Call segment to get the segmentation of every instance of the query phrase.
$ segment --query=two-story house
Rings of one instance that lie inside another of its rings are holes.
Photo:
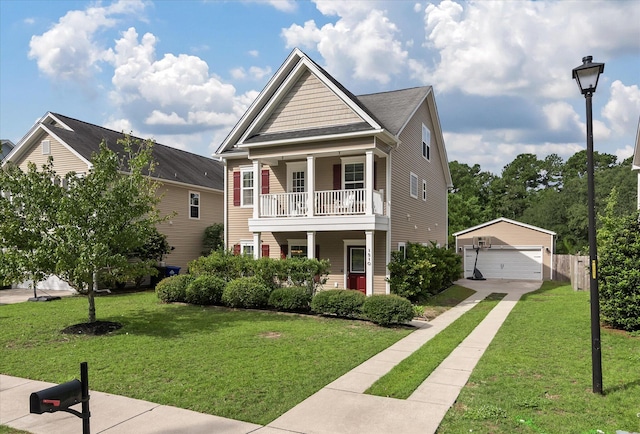
[[[632,170],[637,171],[638,178],[637,193],[637,209],[640,210],[640,120],[639,118],[635,145],[632,163]]]
[[[173,250],[164,258],[167,264],[185,268],[188,262],[201,256],[205,228],[223,220],[223,167],[220,161],[159,144],[154,144],[153,157],[157,165],[151,176],[160,182],[158,194],[162,197],[158,207],[161,215],[175,214],[169,221],[161,223],[157,229],[164,234]],[[80,174],[86,173],[92,168],[91,159],[93,154],[99,151],[100,143],[105,140],[109,148],[120,154],[124,149],[117,142],[125,134],[48,111],[16,145],[3,164],[11,162],[26,171],[28,161],[40,167],[52,155],[55,170],[61,175],[73,171]],[[56,284],[54,280],[46,283],[49,287]]]
[[[408,241],[426,243],[433,241],[444,246],[447,241],[447,193],[452,184],[445,147],[432,87],[428,86],[359,96],[355,96],[300,50],[295,48],[217,150],[217,155],[223,159],[225,170],[225,244],[239,253],[273,257],[300,256],[330,260],[331,269],[326,287],[357,289],[369,295],[389,293],[388,266],[392,250],[402,250]]]

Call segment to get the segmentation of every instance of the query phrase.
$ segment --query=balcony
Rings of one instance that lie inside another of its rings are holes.
[[[336,216],[365,215],[367,211],[366,189],[352,189],[350,190],[339,190],[319,191],[314,193],[314,210],[310,213],[308,207],[308,193],[289,193],[267,194],[260,195],[260,212],[259,217],[275,218],[286,217],[317,216]],[[378,191],[372,191],[372,213],[378,215],[384,215],[384,205],[382,193]]]
[[[268,231],[298,231],[321,230],[349,230],[362,229],[387,230],[388,220],[382,191],[373,190],[370,199],[370,207],[367,201],[366,189],[352,189],[348,190],[339,190],[317,191],[313,193],[314,200],[312,201],[313,209],[309,209],[309,192],[293,193],[260,194],[259,199],[259,211],[258,218],[249,219],[250,230],[255,232]]]

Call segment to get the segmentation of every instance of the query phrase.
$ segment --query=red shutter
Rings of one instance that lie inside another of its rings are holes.
[[[288,245],[286,244],[284,244],[280,246],[281,254],[281,259],[285,259],[287,257],[288,253]]]
[[[341,166],[340,164],[337,164],[333,165],[333,190],[341,190],[342,186],[342,181]]]
[[[261,257],[269,257],[269,245],[267,244],[262,244],[261,247]]]
[[[269,169],[263,169],[261,175],[261,194],[269,194]]]
[[[373,165],[373,189],[376,190],[377,190],[377,162],[374,162]]]
[[[241,175],[239,171],[235,171],[234,173],[233,171],[233,202],[234,206],[240,206],[240,196],[241,190],[240,179],[240,175]]]
[[[233,254],[236,255],[240,255],[241,252],[241,248],[240,244],[235,244],[233,247]]]

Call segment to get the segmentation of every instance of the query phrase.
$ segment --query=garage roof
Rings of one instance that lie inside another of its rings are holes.
[[[476,230],[485,227],[501,222],[505,222],[544,233],[555,236],[556,234],[555,232],[544,229],[531,225],[523,223],[513,220],[502,217],[476,226],[452,234],[456,237]]]

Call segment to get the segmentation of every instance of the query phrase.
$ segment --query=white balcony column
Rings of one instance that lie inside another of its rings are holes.
[[[373,294],[374,265],[374,231],[365,231],[365,261],[366,283],[366,295],[369,296]]]
[[[261,162],[257,159],[253,161],[253,218],[255,219],[259,218],[260,214],[260,203],[261,183],[262,179],[261,174]]]
[[[307,234],[307,256],[310,260],[315,258],[315,244],[316,246],[315,238],[316,232],[314,231],[308,231]]]
[[[261,233],[259,232],[254,232],[253,235],[253,244],[254,248],[253,251],[253,255],[255,259],[259,259],[261,256],[261,250],[262,252],[261,245]]]
[[[374,168],[374,158],[373,151],[369,150],[371,151],[366,151],[365,172],[365,215],[373,215],[373,190]]]
[[[307,158],[307,215],[310,217],[314,216],[315,212],[315,157],[312,155],[308,155]]]

